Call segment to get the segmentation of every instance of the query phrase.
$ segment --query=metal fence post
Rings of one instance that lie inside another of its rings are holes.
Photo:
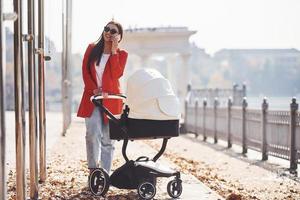
[[[262,124],[261,128],[262,134],[262,144],[261,148],[262,154],[262,160],[268,160],[267,139],[267,134],[266,130],[267,126],[267,120],[268,104],[266,96],[263,100],[262,107],[262,115],[261,124]]]
[[[14,88],[15,98],[15,123],[16,145],[16,200],[23,200],[26,198],[26,194],[25,190],[26,186],[25,179],[25,141],[26,143],[25,136],[25,118],[24,99],[25,101],[24,94],[24,68],[23,63],[22,40],[22,2],[19,0],[15,0],[13,3],[14,11],[18,16],[17,20],[14,23],[14,82],[15,90]]]
[[[227,132],[228,135],[227,136],[227,144],[228,148],[231,148],[232,147],[231,134],[231,116],[232,102],[232,98],[230,97],[229,96],[228,103],[227,124],[228,129],[227,130],[228,134]]]
[[[43,182],[46,180],[47,173],[46,170],[46,123],[45,102],[45,67],[44,58],[45,60],[44,53],[44,4],[44,0],[39,0],[38,3],[38,47],[39,51],[38,62],[38,82],[39,100],[38,105],[39,103],[39,139],[40,161],[39,165],[40,169],[40,181]]]
[[[192,86],[189,82],[187,85],[187,93],[191,91],[192,90]]]
[[[197,127],[198,117],[198,99],[196,99],[195,104],[195,126],[194,124],[195,128],[194,126],[195,130],[195,136],[198,137],[198,127],[197,129],[198,125]]]
[[[214,101],[214,143],[217,143],[218,142],[217,131],[217,116],[218,118],[217,114],[218,100],[218,98],[215,98]]]
[[[243,97],[246,97],[247,95],[247,88],[246,83],[243,83],[242,86],[242,93]]]
[[[71,41],[72,33],[71,35],[72,23],[72,1],[70,0],[65,0],[67,1],[62,1],[63,7],[63,16],[62,21],[63,29],[62,27],[63,33],[63,47],[62,64],[63,62],[62,69],[62,100],[63,122],[63,129],[62,134],[64,137],[71,123],[72,105],[72,92],[71,85],[72,87],[71,65]]]
[[[181,129],[181,133],[187,133],[187,122],[188,108],[188,101],[189,100],[185,99],[184,104],[184,122]]]
[[[234,83],[233,86],[233,90],[232,88],[233,94],[232,101],[233,105],[236,105],[234,106],[238,105],[237,101],[237,97],[238,95],[237,94],[238,84]]]
[[[187,87],[187,91],[186,98],[184,100],[184,114],[183,112],[184,118],[184,122],[182,126],[181,131],[183,133],[187,133],[188,131],[187,125],[188,117],[188,106],[191,96],[192,89],[191,84],[188,84]]]
[[[296,101],[296,97],[292,98],[292,102],[290,105],[290,139],[291,137],[290,146],[290,172],[292,173],[296,173],[297,171],[297,162],[298,158],[297,157],[296,140],[296,116],[298,109],[298,104]]]
[[[206,97],[203,101],[203,141],[206,141],[207,138],[206,133],[206,110],[207,104],[207,100]]]
[[[27,0],[28,10],[27,14],[28,16],[28,34],[26,39],[28,42],[28,82],[29,104],[29,149],[30,155],[29,153],[30,167],[30,199],[38,199],[38,174],[37,151],[37,119],[36,110],[37,112],[36,103],[36,70],[34,48],[35,50],[35,43],[34,39],[35,33],[35,7],[34,0]]]
[[[5,67],[4,57],[4,53],[2,53],[6,50],[3,48],[3,37],[3,5],[2,0],[0,0],[0,52],[0,102],[0,200],[5,200],[6,198],[6,164],[5,166],[6,158],[6,142],[5,121],[5,80],[4,82],[5,75],[5,71],[4,67]]]
[[[242,109],[242,150],[243,148],[242,152],[243,154],[247,153],[247,142],[246,125],[246,112],[248,104],[246,98],[246,97],[243,98]]]
[[[6,58],[5,60],[6,55],[5,50],[6,52],[6,47],[5,43],[6,39],[3,28],[3,25],[4,21],[14,21],[17,19],[17,15],[15,12],[11,13],[3,13],[3,2],[4,1],[0,0],[0,49],[1,47],[0,54],[0,106],[0,200],[6,200],[7,198],[6,177],[6,163],[5,165],[6,159],[6,130],[5,121],[6,123],[5,116],[6,107],[5,88],[5,83],[6,63]]]

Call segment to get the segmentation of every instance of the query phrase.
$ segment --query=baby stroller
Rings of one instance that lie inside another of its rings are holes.
[[[89,186],[92,193],[97,196],[104,196],[111,185],[120,189],[137,189],[138,196],[142,199],[153,199],[156,193],[156,179],[159,177],[175,177],[167,185],[167,191],[170,197],[177,198],[182,194],[182,182],[180,178],[180,172],[171,169],[156,162],[161,157],[165,150],[169,138],[179,136],[179,118],[180,114],[179,107],[179,102],[173,91],[169,81],[162,76],[159,72],[153,69],[142,69],[135,72],[127,81],[127,97],[120,95],[109,95],[108,98],[126,99],[126,105],[120,117],[115,116],[111,113],[101,104],[102,96],[96,95],[91,98],[91,101],[103,111],[109,118],[109,130],[110,138],[114,140],[123,140],[122,153],[126,163],[114,171],[110,177],[104,169],[100,168],[95,169],[91,174],[89,180]],[[129,140],[147,139],[156,139],[161,137],[163,141],[161,148],[157,154],[151,159],[145,156],[142,156],[135,160],[129,160],[126,153],[127,146]]]

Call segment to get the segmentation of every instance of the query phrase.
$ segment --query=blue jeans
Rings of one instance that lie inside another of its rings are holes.
[[[86,144],[87,156],[88,168],[98,168],[99,166],[99,157],[101,162],[101,167],[105,169],[109,175],[110,171],[113,157],[114,147],[114,141],[110,140],[108,128],[109,128],[109,126],[104,124],[102,119],[103,117],[98,107],[95,107],[93,112],[91,116],[89,118],[85,118],[86,130]]]

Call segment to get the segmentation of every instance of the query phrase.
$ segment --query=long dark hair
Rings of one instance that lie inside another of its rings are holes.
[[[99,38],[95,43],[96,43],[89,56],[88,63],[87,67],[90,72],[90,69],[91,63],[96,61],[97,65],[99,65],[103,52],[104,48],[104,44],[103,31],[101,35]],[[117,22],[113,21],[109,21],[106,26],[110,24],[112,24],[116,25],[118,29],[118,33],[120,34],[120,38],[119,43],[122,39],[123,37],[123,29],[121,24]]]

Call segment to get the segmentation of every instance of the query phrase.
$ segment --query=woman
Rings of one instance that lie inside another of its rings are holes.
[[[108,173],[110,172],[114,148],[113,143],[109,138],[108,127],[108,119],[106,115],[100,112],[99,108],[94,106],[94,104],[90,101],[90,97],[96,94],[102,94],[104,98],[102,103],[108,110],[114,114],[120,114],[122,111],[122,101],[114,99],[107,99],[108,94],[120,94],[120,86],[119,79],[123,74],[127,59],[127,52],[118,48],[118,43],[122,40],[123,34],[122,26],[118,22],[111,21],[105,26],[100,38],[96,42],[89,45],[84,55],[82,67],[82,73],[84,84],[84,89],[82,98],[77,115],[79,117],[85,118],[86,130],[86,144],[88,168],[90,169],[90,174],[94,169],[99,167],[99,157],[101,162],[101,167],[105,169]]]

